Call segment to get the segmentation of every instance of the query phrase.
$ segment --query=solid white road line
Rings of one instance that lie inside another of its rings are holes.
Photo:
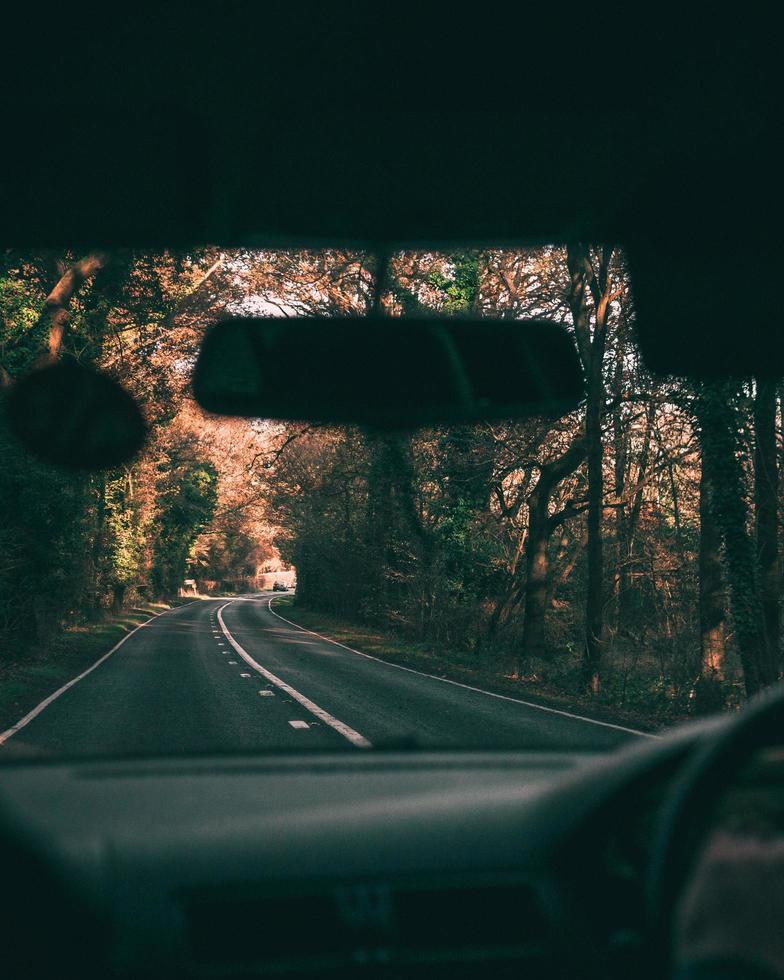
[[[290,726],[295,729],[308,729],[309,727],[308,723],[304,721],[300,720],[292,720],[288,722]]]
[[[375,661],[400,670],[418,675],[498,699],[517,703],[530,708],[599,726],[617,730],[639,736],[651,738],[659,738],[660,736],[619,725],[582,716],[563,710],[549,707],[489,691],[446,678],[434,675],[382,659],[352,648],[299,625],[281,616],[272,609],[274,598],[270,598],[267,603],[269,611],[279,619],[297,629],[315,636],[325,641],[364,658]]]
[[[53,702],[68,690],[92,672],[120,648],[131,636],[158,617],[184,607],[178,606],[173,609],[165,610],[151,617],[129,632],[112,648],[92,665],[41,702],[15,724],[0,734],[0,745],[4,744],[10,738],[27,725]]]
[[[223,611],[230,602],[228,602],[219,608],[217,615],[218,621],[224,634],[231,645],[246,662],[261,675],[304,707],[318,719],[331,727],[350,742],[358,747],[367,748],[371,747],[369,740],[344,723],[335,718],[326,711],[255,661],[234,638],[227,628],[223,619]]]

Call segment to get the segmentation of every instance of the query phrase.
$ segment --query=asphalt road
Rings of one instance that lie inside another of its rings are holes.
[[[198,600],[160,615],[134,632],[104,661],[5,737],[4,743],[58,755],[151,755],[244,750],[330,749],[393,745],[410,738],[423,747],[516,747],[611,748],[640,736],[633,731],[541,708],[384,663],[308,632],[280,617],[297,614],[282,606],[276,615],[270,593],[247,598]]]

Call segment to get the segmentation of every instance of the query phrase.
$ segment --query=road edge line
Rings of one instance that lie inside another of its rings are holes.
[[[245,662],[271,683],[286,693],[317,718],[337,732],[352,744],[360,748],[372,748],[372,743],[362,735],[346,724],[340,721],[254,660],[234,638],[225,624],[222,614],[223,610],[235,600],[230,600],[217,610],[217,619],[224,634],[232,646]]]
[[[30,723],[52,703],[68,690],[97,668],[139,630],[161,616],[175,611],[190,603],[186,603],[181,606],[174,607],[155,614],[147,620],[141,623],[118,641],[119,642],[89,667],[42,701],[16,723],[4,731],[0,733],[0,746],[4,745],[7,741]]]
[[[355,649],[291,621],[277,613],[272,607],[273,597],[267,601],[268,610],[280,620],[304,632],[308,633],[357,655],[386,665],[391,667],[492,697],[520,704],[535,709],[592,724],[621,731],[638,736],[657,739],[661,736],[620,725],[586,717],[569,712],[490,691],[450,679],[391,662]]]

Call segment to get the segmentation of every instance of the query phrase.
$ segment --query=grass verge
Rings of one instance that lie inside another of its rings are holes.
[[[440,677],[544,706],[572,712],[598,720],[652,732],[673,724],[673,718],[665,721],[651,714],[637,710],[624,710],[603,704],[593,697],[568,695],[542,684],[507,677],[483,666],[471,662],[455,663],[425,645],[297,605],[291,595],[275,599],[273,607],[278,613],[295,623],[345,645],[387,661]]]
[[[100,622],[66,627],[45,646],[26,651],[23,658],[15,661],[11,650],[0,664],[0,731],[7,729],[43,700],[87,668],[113,647],[122,637],[153,616],[172,607],[176,603],[143,603],[116,615],[109,615]]]

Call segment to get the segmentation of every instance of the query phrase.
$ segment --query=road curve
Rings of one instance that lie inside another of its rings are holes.
[[[367,657],[292,624],[272,609],[270,593],[250,597],[199,600],[154,618],[130,636],[115,652],[9,736],[5,743],[59,756],[104,755],[154,755],[247,750],[330,749],[382,746],[408,739],[423,747],[543,747],[607,749],[637,738],[639,733],[479,691]]]

